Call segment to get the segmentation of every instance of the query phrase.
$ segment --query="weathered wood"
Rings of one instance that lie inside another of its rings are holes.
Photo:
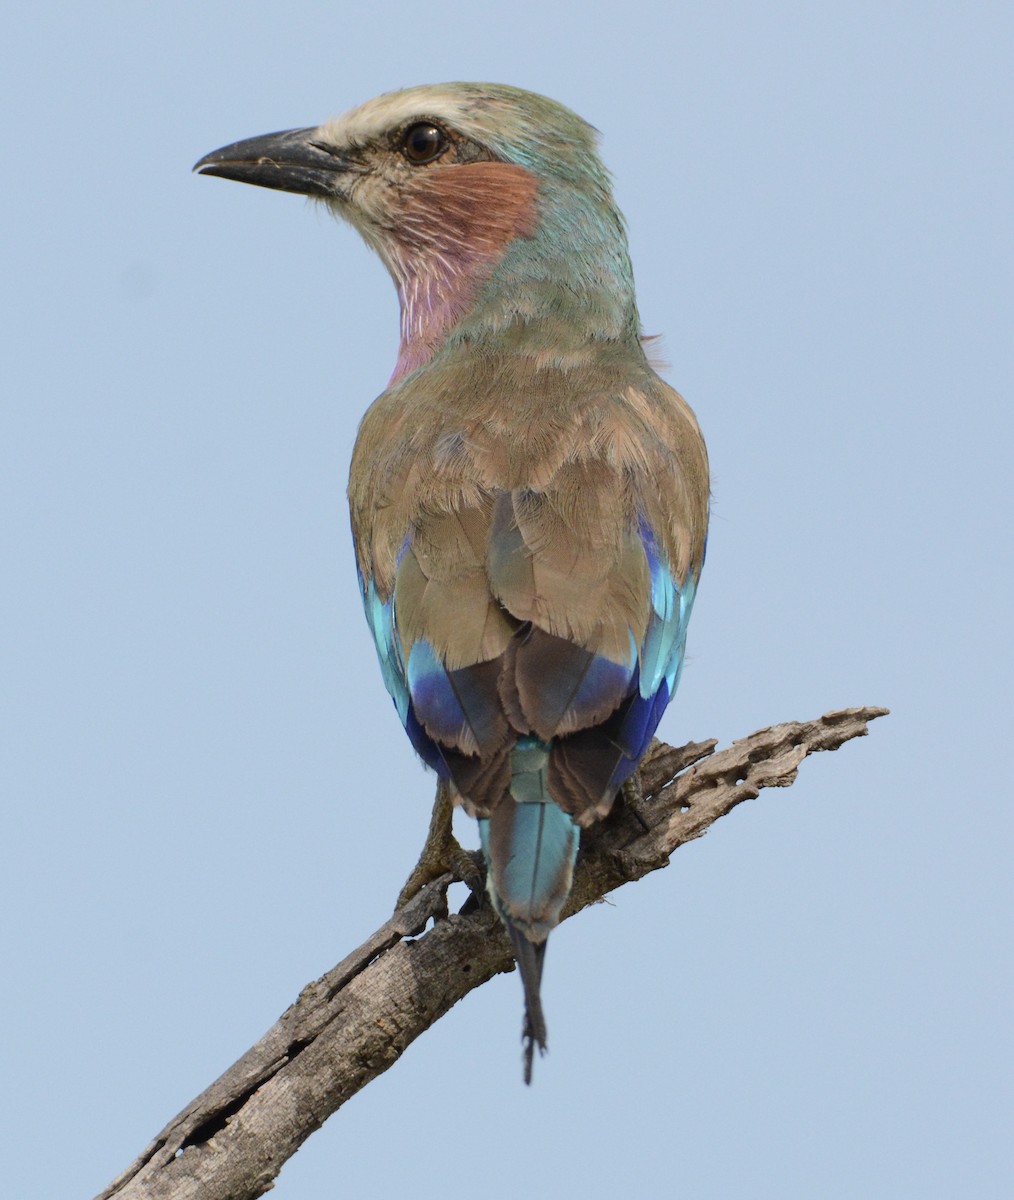
[[[489,906],[468,901],[461,913],[447,916],[448,874],[425,887],[362,945],[320,979],[308,985],[265,1036],[175,1118],[97,1200],[250,1200],[267,1192],[282,1166],[303,1141],[350,1097],[393,1064],[409,1044],[472,989],[514,966],[507,939]],[[666,865],[677,847],[700,836],[720,817],[764,788],[790,786],[804,757],[818,750],[832,750],[867,732],[868,721],[886,714],[886,708],[845,709],[806,723],[790,722],[759,731],[718,752],[713,741],[674,748],[655,741],[640,770],[643,799],[635,812],[622,804],[585,840],[565,918],[622,885]]]

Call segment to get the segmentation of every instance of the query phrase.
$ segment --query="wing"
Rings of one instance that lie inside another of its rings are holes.
[[[557,796],[597,798],[593,807],[584,809],[570,808],[581,821],[604,815],[621,784],[632,773],[647,750],[663,714],[678,685],[684,658],[687,629],[696,591],[697,575],[690,571],[681,583],[660,551],[653,531],[642,519],[639,532],[650,579],[650,607],[645,633],[638,646],[637,665],[625,695],[605,720],[593,727],[579,730],[555,743],[550,756],[550,789]]]
[[[564,522],[561,510],[574,513],[565,494],[520,490],[489,495],[476,507],[420,518],[406,535],[390,595],[383,597],[372,580],[363,581],[364,603],[385,682],[412,743],[426,762],[455,783],[471,811],[485,816],[512,790],[512,757],[520,739],[535,740],[548,750],[548,791],[554,800],[581,823],[607,811],[617,790],[641,759],[678,682],[695,585],[694,575],[677,581],[647,521],[627,522],[604,512],[607,493],[584,487],[580,519]]]
[[[586,368],[542,367],[514,357],[479,364],[470,356],[408,380],[379,399],[364,418],[353,459],[349,495],[364,601],[388,688],[414,745],[425,760],[453,780],[472,812],[484,816],[511,790],[510,752],[520,739],[533,739],[548,749],[548,769],[539,776],[557,803],[581,822],[607,810],[618,787],[644,753],[678,680],[690,609],[703,558],[708,502],[707,458],[693,414],[679,396],[649,372],[598,360]]]

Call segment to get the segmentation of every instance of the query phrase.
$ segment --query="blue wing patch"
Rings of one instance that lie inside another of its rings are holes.
[[[413,709],[417,712],[428,733],[437,741],[449,746],[460,746],[468,736],[469,719],[445,667],[428,641],[418,639],[410,648],[407,675],[408,691]]]
[[[646,751],[664,712],[678,685],[684,660],[686,635],[696,590],[696,578],[690,573],[682,587],[678,585],[661,553],[652,529],[642,520],[640,530],[650,574],[652,611],[640,651],[635,690],[627,703],[602,731],[614,740],[622,755],[609,781],[609,789],[617,789],[633,771]]]
[[[448,671],[430,644],[422,638],[412,644],[406,664],[398,632],[394,600],[381,601],[372,580],[365,582],[360,575],[364,607],[379,659],[383,679],[412,745],[425,762],[445,778],[449,775],[446,753],[471,755],[494,748],[503,741],[506,723],[500,711],[495,679],[490,679],[492,663]]]
[[[691,573],[682,588],[678,586],[660,553],[653,532],[642,520],[641,534],[650,571],[652,612],[641,650],[639,686],[640,695],[646,699],[656,696],[664,680],[669,699],[676,690],[682,668],[687,630],[696,590],[696,581]]]
[[[406,679],[406,673],[398,640],[394,628],[392,601],[382,602],[377,594],[373,581],[365,582],[360,572],[359,577],[366,617],[372,633],[385,685],[394,702],[403,725],[407,725],[409,702],[409,692]]]
[[[414,748],[427,764],[442,776],[447,777],[447,769],[439,749],[419,723],[412,706],[407,673],[395,627],[393,601],[383,602],[377,594],[373,580],[366,582],[358,571],[366,618],[373,636],[385,686],[393,700],[400,719]]]

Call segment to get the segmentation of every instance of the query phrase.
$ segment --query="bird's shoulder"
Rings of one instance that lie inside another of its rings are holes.
[[[496,513],[502,522],[506,494],[517,526],[532,530],[525,545],[545,562],[566,545],[571,554],[617,562],[638,520],[647,520],[676,568],[685,574],[702,549],[707,516],[708,472],[703,440],[689,406],[646,365],[607,360],[576,367],[492,358],[417,372],[378,398],[362,420],[353,456],[348,495],[361,569],[388,589],[407,537],[459,546],[460,539],[425,534],[449,515],[465,513],[473,543],[488,543]]]

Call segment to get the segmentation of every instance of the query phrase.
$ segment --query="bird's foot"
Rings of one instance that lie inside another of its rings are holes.
[[[417,863],[409,876],[398,897],[396,908],[400,908],[410,900],[427,884],[449,872],[456,881],[464,882],[470,889],[476,901],[481,902],[485,884],[485,872],[480,851],[465,851],[454,837],[452,830],[453,802],[450,787],[443,781],[439,781],[431,821],[426,841]]]
[[[644,814],[645,798],[639,771],[635,770],[621,785],[620,796],[625,807],[632,815],[641,827],[644,833],[650,832],[650,826]]]

